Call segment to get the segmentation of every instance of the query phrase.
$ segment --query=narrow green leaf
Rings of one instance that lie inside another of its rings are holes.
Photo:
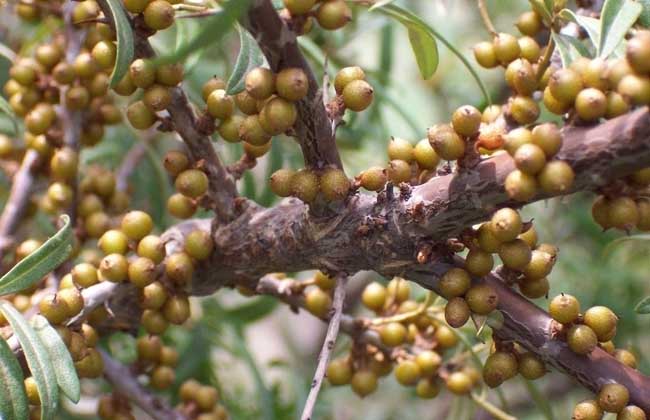
[[[122,6],[122,1],[118,0],[106,0],[112,16],[108,17],[114,21],[117,40],[117,54],[114,68],[110,78],[110,86],[113,87],[120,82],[127,72],[130,65],[133,60],[134,54],[134,40],[132,28],[129,20]]]
[[[650,27],[650,0],[638,0],[642,7],[642,11],[640,16],[639,17],[639,21],[642,26],[647,28]]]
[[[5,301],[0,301],[0,309],[9,323],[14,333],[17,337],[23,351],[29,368],[36,383],[41,403],[41,419],[53,419],[56,411],[59,399],[59,395],[55,372],[48,353],[46,349],[36,333],[27,322],[23,316],[12,305]]]
[[[9,134],[15,135],[18,131],[18,127],[17,124],[16,117],[11,107],[4,97],[0,96],[0,113],[2,113],[6,114],[9,118],[11,120],[14,132]]]
[[[426,23],[410,12],[398,6],[389,4],[374,9],[397,20],[407,28],[410,42],[414,54],[421,74],[424,80],[432,77],[436,70],[438,65],[438,55],[437,44],[435,39],[437,36],[434,30]]]
[[[31,325],[40,339],[48,353],[53,366],[57,384],[61,390],[72,402],[77,403],[80,398],[80,384],[72,358],[66,346],[58,333],[49,323],[46,318],[40,315],[35,315],[30,321]]]
[[[175,49],[178,49],[187,43],[191,38],[193,34],[200,30],[201,23],[200,19],[177,19],[175,23],[177,30]],[[205,51],[205,49],[199,49],[188,56],[184,63],[184,71],[186,75],[190,74],[194,68],[199,62]]]
[[[18,292],[27,288],[39,281],[47,274],[57,267],[66,260],[72,251],[72,230],[70,224],[70,218],[66,215],[62,215],[60,219],[63,223],[63,227],[52,237],[34,252],[22,260],[16,265],[0,279],[0,296],[6,294]]]
[[[8,61],[13,62],[16,58],[17,56],[15,52],[10,48],[4,44],[0,42],[0,56],[1,56],[5,57]]]
[[[0,337],[0,418],[4,420],[19,420],[28,418],[29,414],[28,407],[28,403],[24,388],[24,379],[21,367],[7,343]]]
[[[239,33],[240,45],[239,53],[231,75],[227,82],[226,91],[228,95],[233,95],[242,92],[245,88],[245,77],[248,71],[263,64],[264,60],[262,53],[254,39],[246,29],[238,25],[237,29]]]
[[[598,57],[607,58],[616,48],[624,38],[628,31],[634,24],[640,16],[643,9],[643,5],[631,0],[606,0],[601,11],[601,19],[600,42],[598,48]]]
[[[168,55],[161,56],[154,60],[156,64],[164,64],[184,61],[187,56],[203,48],[216,43],[229,31],[238,18],[245,13],[251,0],[229,0],[222,5],[222,10],[218,13],[202,20],[202,24],[198,33],[191,39],[172,53]]]
[[[639,314],[650,314],[650,296],[647,296],[637,304],[635,308],[635,312]]]
[[[373,10],[384,6],[388,4],[393,2],[395,0],[380,0],[375,3],[369,8],[369,11],[373,11]]]
[[[575,23],[583,28],[587,32],[588,36],[592,43],[595,49],[597,49],[600,43],[600,21],[601,20],[585,16],[575,14],[572,10],[568,9],[563,9],[559,15],[564,19]]]
[[[551,33],[554,40],[562,61],[563,67],[568,67],[572,62],[581,57],[590,57],[591,55],[585,46],[577,38],[557,33]]]

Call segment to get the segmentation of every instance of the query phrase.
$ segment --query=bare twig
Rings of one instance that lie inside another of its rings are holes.
[[[326,334],[321,351],[318,358],[318,362],[311,388],[302,413],[301,420],[311,420],[314,407],[324,378],[331,353],[334,347],[339,330],[342,315],[343,305],[345,298],[345,293],[346,277],[337,277],[336,284],[331,312],[332,314],[330,318]]]
[[[241,158],[236,162],[228,166],[228,171],[232,175],[234,179],[239,180],[244,174],[248,170],[254,168],[257,164],[257,159],[248,155],[249,154],[243,154]]]
[[[165,400],[158,397],[139,384],[136,374],[132,372],[128,367],[115,360],[102,350],[100,351],[104,364],[104,375],[107,381],[112,385],[115,392],[123,395],[133,402],[155,420],[187,420],[187,418],[179,412],[173,409]]]

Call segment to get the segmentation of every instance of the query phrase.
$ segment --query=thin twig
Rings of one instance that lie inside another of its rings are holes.
[[[491,415],[492,415],[494,419],[499,420],[517,420],[516,418],[510,415],[497,407],[485,399],[476,395],[472,393],[470,396],[473,401]]]
[[[554,38],[550,38],[546,48],[545,54],[539,64],[536,77],[539,82],[542,78],[551,61],[555,47],[555,43],[553,39]]]
[[[345,298],[345,293],[346,277],[337,277],[332,308],[332,315],[330,319],[327,331],[320,354],[319,353],[318,363],[311,386],[311,388],[302,413],[301,420],[311,420],[314,408],[324,378],[331,353],[334,347],[339,330],[342,315],[343,305]]]
[[[230,173],[235,180],[241,179],[245,172],[253,168],[257,165],[257,159],[248,155],[249,154],[243,154],[241,158],[236,162],[228,166],[227,168]]]
[[[478,0],[478,7],[481,17],[486,28],[490,33],[491,35],[496,36],[497,32],[492,22],[484,0]]]
[[[126,366],[115,360],[104,351],[100,350],[101,355],[104,363],[104,375],[106,379],[113,387],[114,391],[125,396],[139,407],[155,420],[188,420],[185,416],[171,407],[165,400],[156,396],[140,385],[135,374]]]

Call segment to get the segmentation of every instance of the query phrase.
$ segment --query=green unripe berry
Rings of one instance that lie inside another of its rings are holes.
[[[538,183],[535,177],[519,170],[515,170],[508,174],[504,183],[504,187],[509,197],[514,200],[523,202],[531,200],[537,193],[538,189]]]
[[[361,298],[362,303],[368,308],[374,311],[379,312],[383,308],[386,301],[387,296],[387,292],[385,287],[379,283],[375,282],[372,282],[365,287],[362,293]]]
[[[489,225],[496,239],[501,242],[507,242],[515,240],[522,230],[523,223],[519,214],[517,211],[510,208],[502,208],[495,212],[492,217]]]
[[[516,358],[512,353],[500,351],[496,351],[487,358],[484,365],[482,374],[484,382],[490,387],[494,388],[500,385],[507,380],[515,376],[518,372],[518,363]]]
[[[128,280],[137,287],[143,288],[150,284],[155,280],[156,274],[156,267],[154,262],[147,258],[139,257],[130,262],[128,269]]]
[[[319,178],[314,172],[308,169],[301,169],[294,174],[290,181],[292,195],[307,203],[310,203],[314,201],[319,191]]]
[[[36,69],[31,66],[19,63],[12,66],[9,70],[9,75],[11,79],[15,81],[24,86],[30,86],[34,84],[38,76]]]
[[[346,25],[352,18],[352,11],[344,0],[330,0],[325,2],[322,2],[316,11],[316,19],[321,27],[327,30],[336,30]]]
[[[370,84],[364,80],[353,80],[346,85],[342,93],[343,101],[346,107],[351,110],[359,113],[369,107],[372,102],[374,95],[374,90]]]
[[[618,318],[612,310],[604,306],[595,306],[588,309],[584,314],[584,324],[590,327],[594,332],[600,342],[605,342],[610,340],[615,336]]]
[[[168,87],[160,85],[154,84],[145,90],[143,97],[143,102],[151,111],[156,112],[161,111],[165,109],[170,105],[171,101],[171,94]]]
[[[469,289],[465,295],[465,299],[471,311],[479,315],[488,315],[497,308],[499,300],[498,294],[496,292],[492,287],[485,283],[481,283],[473,286]]]
[[[500,33],[494,37],[493,41],[495,56],[500,63],[506,65],[519,57],[520,53],[520,48],[516,37],[506,33]]]
[[[277,74],[275,84],[276,90],[279,96],[285,99],[293,102],[301,100],[307,96],[309,89],[309,81],[304,71],[299,68],[285,68]]]
[[[141,130],[145,130],[149,128],[155,124],[157,120],[157,117],[155,113],[147,107],[143,101],[136,101],[128,106],[127,111],[127,118],[132,126],[137,129]]]
[[[331,298],[328,294],[321,289],[316,287],[317,288],[313,288],[306,292],[305,297],[305,309],[306,309],[317,317],[322,318],[326,317],[330,309],[332,303]]]
[[[239,137],[245,142],[255,146],[262,146],[268,143],[271,139],[271,135],[265,131],[260,123],[259,115],[249,115],[242,122],[239,129]]]
[[[462,136],[471,137],[475,136],[478,132],[481,122],[481,114],[479,110],[470,105],[464,105],[455,110],[452,116],[452,126],[455,131]]]
[[[495,48],[493,43],[485,41],[480,42],[473,47],[474,56],[476,60],[479,65],[485,68],[493,68],[498,66],[499,62],[497,58]]]
[[[465,269],[473,275],[478,277],[482,277],[490,273],[494,265],[494,261],[491,254],[480,249],[473,249],[469,251],[466,257],[465,264]]]
[[[326,170],[320,175],[319,180],[320,190],[326,200],[331,202],[334,201],[339,201],[346,198],[350,189],[350,182],[343,170],[332,168]]]
[[[113,229],[105,232],[99,239],[98,244],[101,250],[106,254],[110,254],[115,253],[123,255],[127,253],[128,249],[128,238],[122,231]]]
[[[163,314],[166,320],[173,324],[179,325],[184,323],[188,319],[190,315],[190,310],[189,301],[187,296],[176,295],[168,298],[163,306]]]
[[[132,82],[134,86],[145,89],[151,86],[155,82],[156,78],[156,70],[154,66],[151,61],[144,59],[136,59],[131,64],[129,68],[129,75]]]
[[[152,0],[146,7],[143,12],[144,22],[150,28],[154,30],[162,30],[171,26],[174,22],[174,18],[175,12],[172,6],[169,2],[162,0]]]
[[[379,191],[384,188],[387,181],[387,175],[385,169],[377,166],[375,166],[368,169],[361,173],[359,177],[361,186],[366,189],[370,191]]]
[[[380,327],[379,331],[379,335],[382,342],[384,345],[391,347],[399,346],[405,342],[408,333],[406,327],[402,324],[398,322],[391,322]]]
[[[446,322],[453,328],[459,328],[463,326],[468,321],[471,314],[470,308],[465,300],[461,297],[456,297],[449,300],[445,307],[445,311],[444,313]]]
[[[563,142],[561,132],[555,123],[545,123],[537,126],[533,129],[531,135],[532,135],[531,139],[532,143],[536,145],[542,149],[549,160],[558,153],[562,146]]]
[[[471,390],[473,385],[471,378],[465,372],[461,371],[456,371],[458,372],[453,372],[447,377],[446,381],[446,385],[449,391],[456,395],[464,395],[468,394]]]
[[[372,393],[376,390],[377,386],[377,376],[372,370],[357,370],[352,376],[350,380],[351,387],[354,392],[361,397],[364,397]]]
[[[567,331],[567,342],[570,349],[576,354],[585,355],[594,350],[598,343],[596,335],[592,329],[585,325],[575,324]]]
[[[619,412],[617,416],[616,420],[646,420],[646,414],[642,409],[637,406],[629,405]]]
[[[214,248],[214,243],[211,238],[210,233],[202,230],[194,230],[185,237],[184,249],[187,254],[191,257],[198,260],[204,260],[210,256]]]
[[[469,290],[471,283],[471,278],[469,274],[466,270],[459,268],[453,268],[448,271],[440,278],[438,286],[438,291],[440,295],[449,300],[453,298],[462,296]]]
[[[575,100],[575,108],[578,115],[583,121],[595,121],[605,116],[607,109],[607,99],[604,93],[597,89],[593,88],[587,88],[580,91]]]
[[[133,210],[125,214],[121,222],[121,230],[131,239],[137,241],[148,235],[153,230],[153,221],[149,215],[142,211]]]
[[[555,98],[560,102],[567,104],[573,103],[577,96],[584,86],[580,74],[569,68],[564,68],[556,71],[550,78],[548,86],[551,94]]]
[[[275,89],[275,82],[273,73],[268,69],[260,67],[251,70],[247,75],[245,79],[245,87],[249,95],[258,100],[263,100],[271,96]]]
[[[207,99],[207,108],[208,112],[212,117],[220,119],[227,119],[233,114],[235,105],[232,97],[226,94],[226,91],[222,89],[216,89],[210,93]]]
[[[267,101],[259,115],[259,122],[263,130],[267,133],[273,135],[281,134],[287,131],[295,124],[297,117],[297,108],[292,102],[280,97],[275,97]]]
[[[428,140],[435,151],[442,159],[450,161],[460,159],[465,153],[465,149],[466,145],[464,140],[448,125],[438,125],[428,129]]]
[[[203,171],[196,169],[189,169],[180,173],[175,180],[175,188],[182,194],[191,198],[197,198],[206,193],[209,185],[208,177]]]
[[[598,394],[598,404],[605,412],[617,413],[623,410],[629,401],[629,391],[624,385],[613,383],[603,385]]]
[[[553,298],[549,305],[549,315],[556,321],[563,324],[568,324],[577,320],[580,312],[580,305],[578,300],[574,296],[566,294],[562,294]]]
[[[554,161],[548,162],[539,174],[537,178],[542,191],[551,195],[556,195],[568,193],[573,185],[575,175],[572,168],[566,162],[555,160]]]
[[[60,300],[55,293],[44,297],[39,303],[39,311],[51,324],[60,324],[67,320],[71,311],[71,310],[64,301]]]
[[[171,195],[168,199],[167,204],[167,209],[171,215],[177,218],[182,219],[187,219],[191,217],[196,211],[197,207],[195,202],[191,199],[180,193],[176,193]]]
[[[603,416],[603,411],[595,400],[586,400],[581,402],[576,405],[573,411],[572,420],[601,420]]]
[[[351,82],[357,80],[365,80],[366,76],[362,68],[357,66],[350,67],[346,67],[341,69],[337,74],[334,81],[335,90],[338,95],[341,95],[343,92],[345,87]]]
[[[336,386],[346,385],[346,384],[350,383],[352,376],[352,368],[348,360],[344,358],[339,358],[331,361],[328,366],[326,372],[326,376],[331,385]]]
[[[545,375],[546,369],[544,364],[535,354],[530,352],[527,352],[519,356],[518,364],[518,368],[519,374],[523,377],[529,380],[535,380],[540,378]]]
[[[190,160],[186,153],[177,150],[173,150],[166,153],[163,161],[163,165],[167,171],[171,176],[175,177],[179,174],[190,167]]]

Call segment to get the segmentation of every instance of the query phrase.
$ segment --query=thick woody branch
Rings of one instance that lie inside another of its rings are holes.
[[[313,168],[320,168],[328,166],[342,167],[340,158],[335,141],[335,135],[332,124],[323,103],[323,93],[319,88],[319,84],[310,67],[300,51],[295,34],[279,16],[270,0],[254,0],[248,14],[248,19],[243,23],[256,39],[272,70],[276,72],[286,68],[301,68],[308,77],[309,87],[307,97],[297,103],[298,117],[294,129],[302,150],[306,166]]]

